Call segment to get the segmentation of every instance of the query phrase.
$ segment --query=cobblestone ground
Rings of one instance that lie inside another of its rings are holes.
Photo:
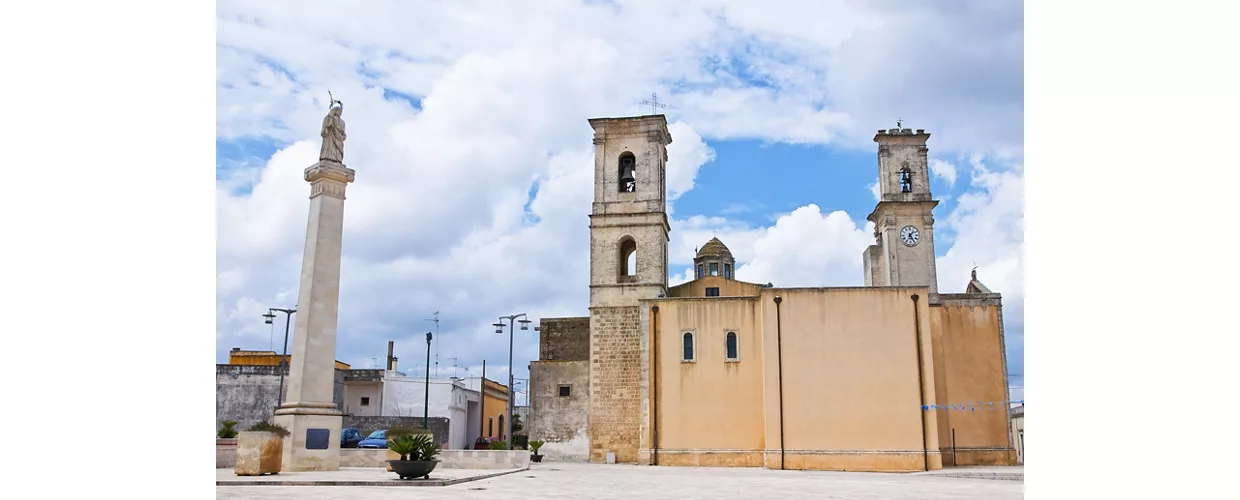
[[[741,468],[658,467],[640,466],[562,463],[531,464],[531,469],[503,476],[443,487],[399,487],[217,486],[217,499],[278,500],[381,499],[614,499],[653,498],[708,499],[789,498],[874,499],[892,500],[905,499],[985,500],[1023,499],[1023,481],[952,478],[921,475],[814,471],[787,471]]]

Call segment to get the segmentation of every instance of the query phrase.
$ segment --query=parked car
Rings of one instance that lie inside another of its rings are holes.
[[[476,439],[473,448],[475,450],[490,450],[490,443],[497,441],[497,438],[487,437],[480,437]]]
[[[373,432],[364,439],[359,442],[357,446],[359,448],[387,448],[388,444],[386,437],[386,429],[381,429]]]
[[[357,448],[360,442],[364,439],[359,430],[355,428],[346,428],[341,430],[341,437],[340,448]]]

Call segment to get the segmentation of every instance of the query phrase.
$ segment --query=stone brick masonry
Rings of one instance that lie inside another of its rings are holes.
[[[640,438],[640,348],[639,310],[637,306],[623,307],[591,307],[590,328],[590,400],[589,409],[590,461],[604,462],[607,452],[615,452],[616,462],[636,462]]]

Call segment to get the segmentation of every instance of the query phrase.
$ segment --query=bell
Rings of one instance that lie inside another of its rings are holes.
[[[626,170],[626,171],[620,180],[622,186],[627,186],[635,182],[635,179],[632,170]]]

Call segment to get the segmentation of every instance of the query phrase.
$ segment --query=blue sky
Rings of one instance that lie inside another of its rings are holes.
[[[940,289],[960,292],[975,261],[983,281],[1004,295],[1011,385],[1023,387],[1023,25],[1020,2],[897,2],[804,4],[780,0],[763,4],[697,0],[679,8],[651,1],[516,6],[483,0],[468,14],[407,1],[342,11],[328,4],[286,5],[223,1],[218,6],[217,73],[217,358],[224,362],[229,347],[266,348],[273,337],[259,316],[268,308],[294,305],[307,202],[300,171],[315,160],[328,90],[345,102],[346,162],[359,172],[347,203],[338,358],[365,367],[393,340],[406,369],[426,355],[421,338],[435,309],[441,311],[441,342],[436,345],[442,375],[451,371],[451,357],[474,377],[486,358],[489,377],[502,379],[508,349],[488,325],[499,315],[525,311],[535,318],[585,315],[591,148],[587,118],[650,113],[640,102],[657,91],[673,130],[668,183],[672,198],[671,274],[682,278],[693,248],[717,233],[739,259],[738,277],[791,285],[861,284],[861,252],[872,239],[864,220],[875,204],[876,154],[873,132],[903,118],[906,126],[929,130],[935,198]],[[517,360],[537,359],[536,336],[517,340]],[[641,36],[626,27],[641,21]],[[513,373],[525,377],[524,362]]]

